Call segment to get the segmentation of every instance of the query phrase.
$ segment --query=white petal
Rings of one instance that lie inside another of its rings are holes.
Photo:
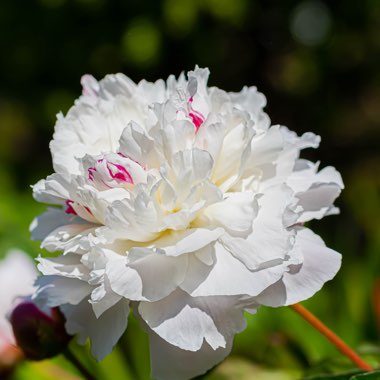
[[[199,129],[196,135],[195,139],[194,146],[202,150],[208,151],[212,157],[215,162],[219,156],[223,141],[225,132],[225,126],[221,123],[214,123],[210,124],[206,121]]]
[[[216,225],[223,226],[228,232],[251,232],[253,221],[256,216],[258,210],[257,203],[255,196],[252,192],[240,192],[238,193],[230,193],[225,200],[213,204],[206,208],[202,214],[201,223],[207,225]]]
[[[322,288],[325,282],[330,280],[335,276],[339,269],[341,264],[341,255],[335,251],[325,246],[323,240],[309,229],[301,229],[297,234],[297,240],[296,245],[299,245],[304,257],[304,262],[299,272],[293,274],[289,273],[284,274],[283,282],[285,286],[287,296],[285,305],[293,304],[309,298]]]
[[[45,258],[39,257],[37,260],[39,263],[37,267],[39,271],[45,275],[58,275],[63,276],[69,278],[76,278],[82,280],[87,280],[89,277],[89,269],[81,263],[79,255],[70,253],[72,254],[63,255],[53,258]]]
[[[159,156],[157,151],[155,147],[155,142],[144,130],[144,129],[137,124],[132,122],[124,129],[120,139],[120,151],[121,153],[135,161],[141,165],[145,165],[149,167],[149,168],[156,167],[159,160]]]
[[[249,147],[254,131],[242,122],[226,133],[220,153],[217,160],[214,165],[212,177],[214,183],[218,185],[222,189],[227,192],[234,182],[232,179],[236,180],[239,173],[243,155],[245,151]]]
[[[144,320],[150,327],[154,331],[169,343],[183,349],[190,351],[198,351],[201,347],[205,339],[214,350],[220,347],[225,347],[226,342],[222,334],[218,331],[212,318],[205,312],[198,308],[182,303],[180,299],[173,299],[174,295],[163,300],[152,303],[141,302],[139,306],[139,313]]]
[[[85,224],[68,224],[57,228],[50,233],[42,242],[41,247],[51,252],[58,251],[64,251],[65,253],[72,252],[76,252],[81,253],[83,250],[82,243],[84,244],[87,238],[90,233],[94,233],[96,229],[96,225],[87,223]]]
[[[180,285],[180,288],[189,294],[192,294],[206,279],[209,275],[215,261],[215,248],[211,244],[192,254],[188,254],[188,262],[187,269],[184,280]]]
[[[127,259],[120,259],[118,260],[113,260],[107,263],[106,268],[106,275],[109,281],[109,284],[112,290],[119,295],[131,300],[140,300],[146,298],[142,296],[143,286],[142,280],[138,272],[134,269],[127,266]]]
[[[217,240],[225,231],[221,228],[216,228],[212,230],[203,228],[192,228],[182,231],[173,231],[169,232],[162,237],[154,241],[154,247],[161,249],[167,256],[178,256],[185,253],[194,252],[204,247]]]
[[[152,331],[149,334],[150,344],[149,342],[152,378],[159,380],[187,380],[199,375],[203,374],[220,362],[230,353],[232,346],[232,341],[227,342],[226,348],[219,348],[215,350],[210,347],[205,341],[199,350],[194,352],[180,349],[168,343]]]
[[[233,295],[248,295],[255,296],[261,292],[270,285],[276,282],[282,276],[284,269],[280,264],[271,268],[264,269],[254,272],[250,271],[243,263],[237,259],[219,243],[215,243],[216,253],[216,261],[212,269],[206,279],[194,290],[186,289],[193,296]]]
[[[200,349],[204,340],[215,350],[219,347],[225,347],[227,341],[231,339],[236,333],[242,331],[246,326],[242,310],[237,306],[236,302],[239,298],[229,297],[208,297],[194,298],[180,290],[177,290],[165,299],[153,303],[143,302],[140,303],[138,309],[139,314],[149,327],[169,343],[183,349],[191,351],[196,351]]]
[[[267,266],[281,263],[291,247],[291,239],[294,234],[283,222],[283,216],[286,209],[293,200],[292,192],[287,186],[277,186],[269,189],[258,199],[259,209],[258,214],[253,223],[252,232],[246,239],[238,238],[234,238],[227,236],[223,237],[222,241],[225,246],[231,253],[251,270],[255,270],[267,267]]]
[[[177,257],[170,257],[145,248],[135,248],[130,251],[128,256],[129,262],[128,266],[137,272],[142,281],[142,296],[151,301],[159,300],[167,296],[179,286],[184,280],[187,268],[187,255],[181,255]]]
[[[53,207],[47,209],[47,211],[40,215],[31,222],[30,229],[31,235],[33,240],[43,240],[53,231],[57,228],[65,224],[69,224],[73,217],[72,215],[69,215],[59,208],[51,208]]]
[[[49,307],[54,307],[66,304],[76,305],[92,292],[92,287],[87,282],[76,279],[53,275],[46,275],[44,276],[38,277],[35,284],[37,288],[33,298],[38,304],[45,305]]]
[[[194,149],[190,150],[186,150],[176,153],[173,157],[171,165],[167,172],[161,171],[162,176],[166,178],[175,185],[175,189],[179,194],[186,193],[195,185],[209,178],[213,164],[213,160],[210,154],[206,151],[198,149]]]
[[[159,229],[157,223],[158,214],[154,200],[150,196],[145,188],[141,187],[144,185],[138,185],[140,188],[137,194],[133,194],[133,198],[120,201],[116,201],[108,208],[106,218],[106,226],[109,227],[108,232],[110,236],[116,239],[123,239],[137,241],[150,241],[157,237]]]
[[[33,186],[33,196],[37,201],[50,204],[63,204],[66,200],[70,199],[69,191],[70,187],[69,177],[59,174],[55,173],[49,176],[48,176],[46,180],[41,180]]]
[[[298,198],[300,199],[299,204],[304,210],[296,222],[303,223],[312,219],[321,219],[332,208],[332,204],[339,195],[341,190],[337,185],[333,184],[318,184],[313,186],[305,192],[297,195]]]
[[[65,305],[60,307],[66,318],[66,329],[69,334],[78,334],[78,344],[84,344],[89,337],[91,344],[91,353],[97,360],[101,360],[110,353],[126,329],[129,311],[129,307],[127,301],[121,301],[111,308],[106,311],[98,318],[95,317],[92,308],[87,299],[85,299],[78,305]]]
[[[118,295],[111,289],[110,282],[107,276],[105,275],[102,282],[91,294],[91,300],[89,301],[92,305],[92,308],[97,319],[106,311],[112,307],[121,300],[122,296]]]

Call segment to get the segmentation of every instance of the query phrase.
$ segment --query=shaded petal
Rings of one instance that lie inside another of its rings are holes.
[[[88,243],[88,237],[90,234],[95,232],[97,225],[88,224],[70,224],[62,226],[58,228],[53,231],[43,240],[41,244],[41,248],[44,248],[50,252],[58,251],[62,251],[65,253],[72,252],[77,253],[82,253]]]
[[[254,296],[260,293],[266,288],[280,279],[285,269],[280,265],[275,266],[254,272],[250,271],[241,261],[237,259],[219,243],[215,243],[215,256],[216,260],[214,266],[205,280],[194,290],[186,289],[193,296],[231,295],[249,295]]]
[[[169,256],[178,256],[182,254],[196,251],[206,246],[215,241],[224,234],[224,230],[221,228],[210,229],[202,228],[192,228],[182,231],[170,231],[161,238],[154,241],[154,247],[159,249],[165,254]]]
[[[120,145],[119,149],[122,154],[130,158],[135,161],[141,165],[146,165],[148,168],[157,167],[159,166],[160,158],[159,154],[156,149],[155,141],[146,133],[144,129],[134,122],[131,122],[123,131],[119,141]]]
[[[123,239],[137,241],[147,241],[152,240],[157,237],[159,229],[158,222],[158,214],[155,203],[148,193],[148,191],[144,185],[138,185],[139,189],[136,193],[132,194],[132,198],[113,202],[112,207],[108,207],[106,218],[106,224],[109,229],[102,232],[111,238],[116,239]]]
[[[281,263],[291,248],[291,239],[295,232],[287,228],[283,221],[283,216],[287,208],[293,200],[293,194],[290,188],[284,185],[269,188],[258,200],[259,208],[257,217],[253,221],[252,233],[246,238],[232,237],[225,234],[221,240],[225,247],[250,270],[256,270]]]
[[[305,300],[313,295],[322,288],[325,282],[331,280],[337,273],[341,265],[341,255],[335,251],[325,246],[323,240],[309,229],[300,229],[297,234],[296,246],[298,245],[304,257],[303,263],[301,269],[296,273],[288,272],[284,274],[283,282],[285,286],[287,296],[285,305],[293,304]]]
[[[70,199],[70,184],[68,180],[68,177],[57,173],[54,173],[46,178],[46,180],[41,180],[33,186],[33,197],[38,201],[43,203],[54,204],[64,204],[65,200]]]
[[[227,342],[226,347],[213,350],[205,341],[197,352],[184,350],[170,344],[151,330],[149,330],[151,371],[152,378],[159,380],[186,380],[205,373],[215,365],[222,361],[230,353],[232,346],[232,341]]]
[[[142,279],[139,274],[136,270],[127,266],[127,259],[123,258],[125,259],[113,260],[107,263],[105,272],[107,277],[109,281],[110,288],[117,294],[131,300],[141,300],[146,298],[142,296],[143,286]]]
[[[142,319],[146,322],[149,327],[169,343],[185,350],[196,351],[201,348],[204,340],[215,350],[219,347],[225,347],[227,340],[231,339],[236,333],[242,331],[246,325],[242,310],[237,305],[238,298],[232,297],[206,297],[196,298],[192,297],[178,289],[169,296],[162,300],[155,302],[142,302],[139,304],[138,311]]]
[[[151,303],[141,302],[138,309],[141,316],[148,325],[152,329],[159,335],[169,343],[186,350],[193,351],[199,351],[205,339],[214,350],[220,347],[225,347],[226,342],[222,334],[218,331],[212,318],[205,312],[197,307],[193,307],[183,301],[181,293],[177,291],[170,296],[160,301]]]
[[[65,328],[69,334],[78,334],[78,344],[84,344],[89,337],[91,344],[91,353],[97,360],[101,360],[110,353],[126,329],[127,325],[129,310],[128,302],[123,300],[119,302],[111,308],[107,310],[97,319],[87,298],[77,305],[63,305],[61,309],[66,318]]]
[[[99,318],[104,312],[112,307],[121,300],[122,296],[116,293],[111,289],[110,282],[107,276],[104,275],[102,283],[96,288],[92,291],[90,302],[96,318]]]
[[[251,231],[254,218],[255,218],[258,211],[257,201],[255,199],[255,195],[251,192],[240,192],[236,193],[232,193],[228,194],[225,200],[213,204],[206,208],[199,219],[200,223],[206,225],[214,225],[221,226],[230,233],[237,232],[244,232]]]
[[[77,305],[92,292],[93,287],[86,282],[78,279],[52,275],[45,275],[37,278],[35,284],[37,289],[33,297],[37,304],[41,304],[43,306],[54,307],[67,304]]]
[[[146,248],[134,248],[130,250],[128,257],[129,261],[128,266],[138,274],[142,281],[142,296],[151,301],[159,300],[167,296],[179,286],[184,280],[187,268],[187,255],[181,255],[177,257],[171,257],[158,253]]]
[[[57,257],[53,258],[46,258],[38,257],[37,260],[39,263],[37,267],[39,271],[45,275],[54,275],[63,276],[69,278],[76,278],[82,280],[87,280],[89,277],[89,270],[86,266],[81,263],[81,256],[71,253],[66,255],[61,255]]]

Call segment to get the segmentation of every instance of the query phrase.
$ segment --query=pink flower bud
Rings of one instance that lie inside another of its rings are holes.
[[[62,352],[66,347],[71,338],[66,332],[64,326],[65,319],[58,308],[50,309],[50,313],[46,313],[40,309],[32,301],[24,301],[16,306],[11,314],[10,319],[17,344],[23,352],[26,358],[33,360],[40,360],[52,357]]]

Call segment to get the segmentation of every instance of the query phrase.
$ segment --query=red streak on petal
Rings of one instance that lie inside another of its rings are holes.
[[[131,176],[124,166],[120,165],[121,164],[108,163],[107,166],[109,173],[112,178],[117,179],[121,181],[126,182],[133,184],[133,180]],[[117,171],[114,173],[111,168],[111,166],[113,166],[119,171]]]
[[[189,116],[192,120],[192,121],[196,128],[196,132],[197,132],[204,121],[204,116],[199,112],[194,109],[191,104],[192,104],[193,100],[193,96],[191,96],[188,101],[190,108]]]
[[[88,170],[88,179],[92,181],[94,180],[94,175],[93,171],[94,172],[97,170],[93,167],[90,167]]]
[[[77,215],[77,214],[73,207],[72,208],[72,204],[75,203],[71,200],[66,200],[66,202],[65,202],[67,207],[65,211],[68,214]]]
[[[203,116],[199,114],[198,115],[195,113],[196,111],[192,112],[190,112],[189,115],[192,120],[192,121],[196,128],[196,131],[198,131],[198,130],[204,121]]]

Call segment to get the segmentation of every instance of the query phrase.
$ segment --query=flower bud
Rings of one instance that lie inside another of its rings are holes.
[[[22,350],[26,358],[33,360],[40,360],[52,357],[62,352],[66,347],[71,338],[66,332],[64,326],[65,319],[58,308],[50,309],[50,313],[46,313],[40,309],[32,301],[24,301],[16,306],[10,315],[10,319],[17,344]]]

